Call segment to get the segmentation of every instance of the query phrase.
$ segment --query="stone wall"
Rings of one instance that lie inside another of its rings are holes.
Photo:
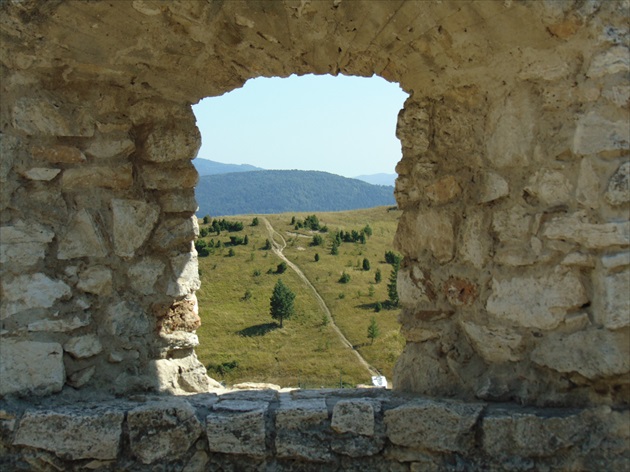
[[[0,4],[0,90],[0,277],[0,396],[31,396],[73,391],[86,400],[102,393],[128,394],[140,391],[205,392],[214,384],[194,355],[199,320],[194,292],[199,286],[193,241],[197,234],[194,193],[197,176],[191,162],[200,144],[190,105],[205,97],[229,92],[253,77],[312,73],[369,76],[376,74],[400,84],[410,95],[399,116],[397,132],[403,149],[395,195],[403,212],[394,244],[405,256],[398,283],[402,304],[401,329],[408,342],[395,370],[395,390],[472,401],[506,401],[539,406],[609,406],[627,409],[630,390],[630,283],[629,98],[628,1],[485,2],[259,1],[92,2],[9,0]]]
[[[36,407],[14,403],[0,412],[0,469],[16,471],[24,470],[179,471],[192,472],[205,470],[274,471],[433,471],[455,470],[514,471],[537,470],[627,470],[630,465],[628,411],[616,411],[606,406],[583,409],[526,408],[504,404],[466,403],[450,400],[411,398],[380,389],[366,390],[334,390],[279,392],[272,390],[230,392],[219,395],[208,393],[181,397],[136,396],[130,399],[61,405],[57,402]]]

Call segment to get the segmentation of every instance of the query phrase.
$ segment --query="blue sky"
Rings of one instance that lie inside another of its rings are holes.
[[[379,173],[394,173],[396,164],[401,158],[400,142],[395,136],[397,115],[408,95],[396,84],[390,83],[379,77],[365,78],[341,76],[293,76],[286,78],[258,78],[250,80],[241,88],[219,97],[206,98],[193,107],[202,136],[202,146],[197,156],[224,163],[249,164],[268,169],[291,169],[327,171],[348,177]]]

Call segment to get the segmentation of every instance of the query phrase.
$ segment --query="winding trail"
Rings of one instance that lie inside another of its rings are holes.
[[[332,327],[346,347],[350,348],[362,366],[366,368],[371,376],[381,376],[380,372],[365,360],[344,335],[336,324],[332,315],[324,300],[299,267],[290,261],[282,252],[286,247],[286,241],[282,235],[274,229],[270,222],[266,218],[261,217],[267,229],[269,235],[273,253],[285,262],[313,292],[322,310],[326,315],[330,321]],[[281,240],[281,244],[273,237],[276,236]]]

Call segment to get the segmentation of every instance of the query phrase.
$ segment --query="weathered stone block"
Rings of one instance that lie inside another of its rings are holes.
[[[153,293],[155,283],[164,272],[165,264],[159,259],[151,257],[147,257],[131,267],[128,271],[129,282],[132,288],[139,293],[145,295]]]
[[[470,213],[466,218],[462,224],[460,232],[460,243],[458,247],[458,252],[459,256],[464,262],[468,262],[474,267],[478,269],[484,267],[489,256],[490,250],[490,239],[488,235],[486,219],[482,213]]]
[[[171,167],[155,164],[146,164],[141,167],[141,175],[145,188],[149,189],[164,190],[191,189],[195,187],[198,181],[198,173],[191,163],[185,166]]]
[[[181,297],[192,293],[200,288],[200,281],[198,271],[198,260],[196,253],[187,253],[171,258],[171,266],[174,278],[168,283],[167,294],[171,296]]]
[[[123,336],[127,337],[136,336],[142,336],[147,334],[149,329],[149,321],[145,313],[140,306],[124,301],[108,307],[101,326],[105,333],[115,336]]]
[[[513,330],[508,329],[503,327],[481,326],[475,323],[462,321],[461,325],[464,331],[470,340],[474,348],[487,362],[498,363],[520,360],[521,356],[518,351],[523,337]]]
[[[74,372],[68,376],[67,380],[67,384],[77,389],[81,388],[87,384],[92,378],[96,371],[96,366],[93,365],[84,369]]]
[[[107,254],[107,250],[100,232],[93,219],[86,209],[80,209],[72,218],[64,234],[60,238],[57,255],[58,259],[65,260],[84,257],[105,257]]]
[[[28,446],[53,452],[57,456],[74,460],[90,459],[115,460],[118,456],[122,432],[122,425],[124,417],[124,411],[103,407],[99,408],[62,408],[51,411],[27,411],[20,422],[13,445]]]
[[[630,201],[630,185],[629,181],[630,177],[630,162],[626,162],[620,166],[610,179],[605,196],[606,200],[612,205],[616,206],[626,204]]]
[[[13,271],[20,271],[25,267],[29,267],[34,265],[44,257],[49,243],[53,240],[55,234],[44,226],[34,223],[19,220],[15,224],[0,227],[0,263],[7,264],[3,267]]]
[[[480,404],[468,404],[445,401],[420,400],[410,402],[397,408],[385,412],[385,422],[387,429],[387,436],[393,444],[410,448],[425,449],[444,452],[465,452],[473,446],[474,438],[474,426],[484,407]]]
[[[16,341],[4,338],[0,342],[0,396],[11,394],[24,395],[28,394],[45,395],[61,390],[65,381],[65,373],[63,361],[63,351],[60,343],[52,342]]]
[[[599,209],[600,203],[600,183],[598,174],[593,164],[591,157],[586,157],[581,160],[575,196],[577,201],[587,208]]]
[[[30,180],[39,181],[49,181],[55,178],[61,171],[60,169],[39,167],[35,167],[29,169],[22,172],[21,173],[24,177]]]
[[[160,332],[167,334],[179,331],[186,331],[190,332],[194,331],[202,324],[199,315],[199,309],[196,296],[193,294],[182,300],[175,302],[164,311],[159,310],[156,314],[159,319],[158,324]]]
[[[50,319],[35,321],[28,324],[27,330],[30,332],[69,332],[82,327],[88,326],[91,322],[91,316],[88,314],[81,317],[77,316],[57,319]]]
[[[323,440],[329,427],[328,422],[328,410],[324,399],[298,400],[287,400],[282,400],[276,413],[276,454],[279,458],[304,460],[312,462],[326,462],[332,459],[329,444]]]
[[[410,257],[420,259],[424,253],[429,252],[439,262],[443,264],[451,260],[454,252],[454,233],[452,217],[448,213],[431,209],[407,210],[401,216],[394,243],[399,250]]]
[[[563,240],[575,242],[587,248],[594,249],[605,249],[614,246],[626,246],[630,245],[630,221],[598,224],[589,223],[585,212],[577,212],[568,216],[555,218],[544,225],[542,233],[544,237],[553,240]]]
[[[162,221],[156,230],[152,239],[152,246],[165,250],[175,247],[182,244],[192,242],[199,234],[199,232],[196,215],[189,218],[173,218]]]
[[[492,293],[488,299],[486,307],[488,313],[517,326],[542,329],[552,329],[558,326],[568,311],[578,308],[588,301],[585,289],[578,275],[571,271],[564,272],[559,271],[551,274],[519,277],[502,280],[493,278],[492,287]]]
[[[88,156],[98,159],[116,158],[127,157],[135,150],[135,144],[132,140],[125,136],[102,136],[99,138],[91,141],[84,151]]]
[[[425,191],[428,199],[438,204],[445,204],[457,198],[462,193],[462,189],[457,180],[453,175],[449,175],[426,187]]]
[[[61,145],[53,145],[49,146],[35,146],[31,148],[31,153],[34,158],[44,160],[51,163],[68,163],[72,164],[85,162],[86,158],[80,150],[74,147]]]
[[[151,464],[161,460],[176,460],[187,455],[188,451],[194,444],[202,433],[202,427],[192,406],[184,400],[176,399],[171,399],[153,402],[138,407],[128,412],[127,421],[129,429],[130,448],[133,455],[145,464]]]
[[[375,424],[374,413],[374,408],[371,402],[367,401],[345,400],[341,400],[334,405],[331,425],[332,429],[339,433],[344,433],[348,432],[368,436],[373,436]]]
[[[70,287],[62,281],[52,279],[42,273],[37,273],[28,275],[21,275],[7,281],[3,281],[2,288],[3,295],[1,319],[23,311],[35,308],[51,308],[58,300],[69,297],[71,293]]]
[[[431,280],[416,264],[412,266],[399,269],[397,276],[397,290],[400,302],[405,306],[416,307],[434,301],[436,298],[435,289]]]
[[[260,457],[267,455],[266,442],[266,429],[265,425],[268,403],[257,401],[228,401],[219,402],[212,407],[215,411],[206,417],[206,429],[210,451],[233,454],[242,454]]]
[[[212,387],[220,387],[220,384],[211,379],[207,375],[206,368],[200,363],[195,355],[191,355],[181,359],[162,359],[151,361],[149,371],[153,373],[152,377],[153,387],[160,391],[168,392],[174,394],[207,392]]]
[[[70,354],[75,358],[79,359],[91,357],[98,354],[102,351],[102,346],[97,336],[93,335],[86,335],[73,338],[64,344],[64,350]]]
[[[113,231],[115,251],[117,255],[128,258],[133,256],[136,250],[145,243],[158,220],[159,214],[159,209],[156,205],[137,200],[128,200],[114,199],[111,204],[113,219]]]
[[[13,118],[12,122],[14,127],[30,135],[53,136],[71,136],[88,137],[94,135],[94,123],[91,117],[87,114],[87,110],[74,105],[64,104],[51,97],[25,98],[18,99],[13,108]]]
[[[573,141],[573,153],[580,155],[584,155],[595,154],[607,151],[616,151],[628,149],[630,146],[630,128],[628,125],[627,120],[623,119],[616,121],[612,121],[600,116],[595,112],[590,112],[579,120],[575,133]]]
[[[593,78],[598,78],[607,75],[623,72],[630,72],[630,50],[624,46],[614,46],[606,51],[595,56],[592,61],[586,76]]]
[[[547,206],[554,206],[567,203],[571,200],[573,193],[573,187],[567,176],[561,172],[545,169],[538,172],[530,178],[529,182],[525,189],[530,195],[535,197],[543,204]]]
[[[185,190],[179,191],[175,190],[168,192],[163,192],[159,195],[158,200],[163,212],[168,213],[192,213],[197,211],[198,205],[193,191],[189,190]]]
[[[578,411],[549,410],[544,416],[532,412],[508,410],[493,410],[482,419],[483,445],[484,451],[493,457],[517,456],[524,457],[537,457],[550,456],[575,446],[579,447],[588,441],[591,434],[589,421],[580,415]]]
[[[85,292],[103,296],[108,295],[112,292],[112,271],[106,267],[102,266],[91,266],[81,272],[79,280],[76,287]]]
[[[199,130],[195,127],[183,129],[172,127],[158,127],[149,134],[145,143],[144,148],[143,159],[149,161],[159,163],[181,160],[191,160],[196,156],[201,144],[201,136]]]
[[[605,329],[593,329],[586,331],[581,331],[567,335],[550,335],[544,338],[538,347],[531,354],[532,362],[562,372],[576,372],[589,379],[594,379],[628,373],[630,369],[630,346],[626,333],[620,332],[612,332]]]
[[[125,163],[114,166],[89,166],[68,169],[64,170],[61,179],[62,191],[75,191],[97,187],[115,189],[129,189],[133,184],[133,166],[129,163]]]
[[[618,329],[630,326],[630,271],[626,270],[619,273],[608,275],[602,278],[603,291],[602,296],[602,302],[594,311],[594,321],[609,329]]]
[[[482,178],[482,186],[479,197],[479,203],[488,203],[509,195],[509,184],[503,177],[496,173],[492,172],[486,172]]]

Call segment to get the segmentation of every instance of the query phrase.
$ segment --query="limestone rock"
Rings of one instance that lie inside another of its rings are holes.
[[[454,306],[461,306],[470,305],[477,299],[478,293],[477,285],[470,280],[456,277],[451,277],[443,283],[442,289],[447,301]]]
[[[598,174],[595,169],[592,162],[592,158],[586,157],[581,160],[579,174],[577,183],[576,194],[575,194],[577,201],[587,208],[598,208],[600,204],[600,200],[599,196],[600,192],[600,184]]]
[[[523,52],[523,60],[525,64],[523,68],[518,75],[521,80],[536,80],[553,81],[558,80],[565,76],[570,72],[570,68],[566,61],[561,55],[555,54],[549,54],[545,51],[531,48],[526,48]]]
[[[157,221],[159,216],[159,210],[157,206],[152,204],[137,200],[128,200],[114,199],[111,204],[113,219],[113,231],[115,251],[117,255],[128,258],[134,255],[136,250],[142,246],[147,240]]]
[[[67,136],[88,137],[94,135],[94,123],[85,110],[77,106],[61,103],[53,97],[29,98],[24,97],[18,100],[13,108],[13,126],[18,129],[30,135],[51,136]]]
[[[189,243],[195,239],[199,234],[198,226],[196,222],[196,216],[184,219],[178,218],[167,219],[161,222],[156,230],[152,240],[152,246],[164,250],[170,249],[185,243]]]
[[[489,256],[490,250],[490,242],[487,233],[487,224],[482,213],[473,213],[468,215],[464,221],[460,230],[461,241],[458,247],[458,253],[460,258],[465,262],[469,263],[474,267],[478,269],[484,267]]]
[[[149,161],[159,163],[182,160],[191,160],[196,156],[201,144],[201,137],[199,131],[196,127],[191,129],[179,129],[172,127],[158,127],[150,133],[145,143],[145,151],[143,158]]]
[[[565,203],[570,200],[573,193],[573,188],[568,178],[562,172],[549,170],[541,170],[534,175],[530,180],[528,186],[525,187],[525,191],[539,199],[540,202],[547,206],[555,206]]]
[[[90,315],[84,315],[83,317],[73,316],[72,318],[48,319],[36,321],[29,323],[27,329],[30,332],[69,332],[89,325],[92,321]]]
[[[487,143],[487,157],[492,164],[498,168],[507,168],[523,166],[529,163],[534,141],[534,125],[536,121],[536,111],[526,89],[521,89],[520,91],[507,98],[504,103],[498,103],[490,113],[486,127]]]
[[[605,195],[606,200],[612,205],[622,205],[630,202],[630,185],[629,181],[630,177],[630,162],[626,162],[619,167],[619,168],[611,178]]]
[[[509,195],[509,184],[505,179],[495,172],[488,172],[484,174],[482,181],[482,187],[479,198],[479,203],[488,203]]]
[[[515,277],[508,279],[493,279],[492,286],[492,293],[488,299],[486,307],[488,313],[502,320],[510,322],[517,326],[547,330],[555,328],[559,325],[568,311],[580,307],[588,301],[585,289],[578,275],[570,271],[565,273],[559,272],[547,275],[542,275]]]
[[[538,347],[531,354],[532,361],[539,365],[553,369],[559,372],[576,372],[589,379],[594,379],[628,373],[630,369],[630,346],[626,334],[622,332],[613,332],[603,329],[593,329],[566,335],[550,335],[544,338]]]
[[[63,351],[60,343],[50,342],[18,341],[3,338],[0,343],[0,396],[11,394],[25,395],[29,394],[44,395],[60,391],[65,381],[65,373],[63,361]]]
[[[630,326],[630,271],[626,270],[619,273],[608,275],[602,278],[603,292],[601,295],[602,301],[600,309],[594,310],[594,321],[609,329],[618,329]]]
[[[526,240],[530,235],[533,218],[525,207],[518,205],[502,210],[494,211],[492,225],[492,229],[497,235],[500,241],[504,243],[516,243],[520,246],[523,240]]]
[[[194,409],[189,403],[181,399],[170,399],[161,401],[151,402],[136,408],[128,412],[127,421],[129,431],[130,447],[132,454],[144,464],[151,464],[161,460],[175,460],[184,457],[202,433],[202,428]]]
[[[163,334],[161,333],[159,337],[163,352],[170,352],[176,350],[180,350],[191,349],[199,345],[199,339],[196,334],[183,331],[178,331],[168,334]]]
[[[138,306],[130,302],[123,301],[108,307],[106,314],[101,325],[102,329],[108,334],[115,336],[123,336],[127,337],[136,336],[142,336],[147,334],[149,329],[149,321],[144,311]]]
[[[210,451],[231,454],[243,454],[260,457],[267,455],[266,444],[266,429],[265,425],[268,406],[267,402],[253,401],[238,401],[236,405],[230,405],[231,401],[223,401],[213,407],[215,411],[206,416],[206,429]]]
[[[129,281],[132,288],[137,292],[144,295],[148,295],[153,293],[155,283],[164,272],[165,264],[157,258],[149,257],[145,257],[141,261],[129,268],[128,273]]]
[[[54,233],[43,226],[35,223],[18,220],[15,224],[0,227],[0,263],[4,264],[6,268],[10,270],[21,271],[22,268],[32,266],[44,258],[48,245],[54,238]]]
[[[165,213],[193,213],[197,211],[198,205],[193,191],[189,190],[173,190],[175,191],[163,192],[158,197],[160,206]]]
[[[413,258],[421,259],[423,253],[428,251],[439,263],[443,264],[453,259],[454,249],[454,232],[452,218],[447,214],[430,209],[422,210],[407,210],[401,216],[394,243],[397,249]],[[405,235],[415,235],[412,237],[405,237]]]
[[[163,312],[161,311],[157,313],[158,319],[159,332],[167,334],[179,331],[186,331],[190,332],[194,331],[200,326],[201,322],[199,315],[199,310],[196,296],[193,294],[182,300],[175,302]]]
[[[449,175],[428,186],[425,191],[428,198],[435,203],[440,204],[445,204],[457,198],[462,193],[462,189],[457,180],[453,175]]]
[[[81,388],[87,384],[91,379],[96,371],[96,366],[91,366],[73,373],[68,376],[67,383],[71,386],[77,389]]]
[[[593,78],[598,78],[607,75],[623,72],[630,72],[630,50],[624,46],[614,46],[608,50],[594,57],[586,76]]]
[[[70,287],[62,281],[52,279],[42,273],[35,273],[37,274],[22,275],[8,281],[3,281],[2,287],[3,297],[3,306],[1,319],[23,311],[35,308],[50,308],[60,299],[69,297],[71,293]]]
[[[39,181],[49,181],[55,178],[61,171],[60,169],[39,167],[35,167],[27,170],[22,173],[23,176],[30,180]]]
[[[211,379],[207,375],[206,368],[199,362],[195,355],[179,359],[162,359],[151,361],[150,371],[154,372],[154,388],[160,391],[168,392],[174,394],[207,392],[212,387],[220,387],[220,384]]]
[[[81,272],[79,281],[76,287],[85,292],[103,296],[108,295],[112,292],[112,271],[104,266],[91,266]]]
[[[630,265],[630,252],[623,252],[620,253],[603,256],[601,260],[604,268],[611,270]]]
[[[579,120],[575,133],[573,141],[573,153],[580,155],[586,155],[595,154],[607,151],[616,151],[630,148],[630,127],[628,127],[627,120],[611,121],[593,112],[589,112]]]
[[[28,446],[53,452],[58,456],[73,460],[92,459],[113,460],[117,458],[121,440],[124,412],[118,410],[105,407],[86,409],[65,407],[46,411],[27,411],[21,421],[14,441],[14,445]]]
[[[610,100],[616,105],[620,107],[627,107],[630,101],[630,85],[617,85],[603,91],[603,96]]]
[[[107,166],[87,166],[67,169],[62,172],[61,183],[63,191],[76,191],[84,189],[97,188],[122,189],[129,189],[133,184],[133,166],[129,163]]]
[[[167,289],[167,295],[178,297],[184,296],[192,293],[200,288],[200,281],[198,271],[198,259],[196,253],[185,253],[171,258],[171,266],[173,274],[173,278],[169,283]]]
[[[156,164],[146,164],[141,167],[141,174],[146,189],[167,190],[190,189],[194,188],[198,181],[198,174],[191,162],[187,165],[181,165],[176,167],[172,167]]]
[[[86,209],[81,209],[74,215],[69,224],[64,235],[60,239],[57,255],[58,259],[65,260],[84,257],[106,257],[107,251],[103,239],[92,217]]]
[[[92,140],[88,146],[84,150],[85,154],[96,159],[107,159],[123,157],[128,157],[135,149],[135,143],[126,136],[120,136],[116,137],[112,136],[104,136],[99,139]]]
[[[385,412],[385,423],[387,427],[387,435],[392,444],[411,448],[445,452],[465,452],[473,446],[474,436],[473,428],[483,409],[483,404],[467,404],[445,401],[417,400]]]
[[[374,435],[375,422],[373,405],[369,401],[341,400],[334,405],[331,425],[332,429],[339,433],[344,433],[348,432],[361,435],[370,436]]]
[[[50,146],[35,146],[31,148],[31,153],[34,158],[44,160],[50,163],[68,163],[73,164],[86,162],[86,158],[80,150],[74,147],[61,145],[54,145]]]
[[[397,290],[400,302],[405,306],[416,307],[435,300],[436,297],[435,290],[431,281],[417,265],[412,266],[399,269],[397,276]]]
[[[518,361],[521,357],[518,351],[522,341],[522,336],[513,330],[501,327],[482,326],[471,322],[462,321],[461,325],[476,351],[488,362],[493,363],[499,363],[513,361]]]
[[[325,426],[328,421],[328,410],[324,399],[311,399],[307,400],[287,400],[281,401],[276,414],[276,455],[280,458],[305,460],[311,462],[328,462],[332,457],[329,444],[321,441],[317,434],[317,430]]]
[[[97,336],[93,335],[85,335],[83,336],[75,337],[64,344],[64,350],[70,354],[75,358],[80,359],[91,357],[98,354],[102,351],[102,346]]]
[[[513,411],[495,409],[482,419],[483,443],[483,448],[485,452],[493,457],[517,456],[524,457],[536,457],[549,456],[563,452],[571,447],[587,441],[590,434],[589,420],[574,412],[561,413],[555,412],[549,412],[546,416],[538,415],[534,413]]]
[[[606,249],[613,246],[630,246],[630,222],[615,222],[600,224],[588,223],[585,212],[577,212],[568,216],[560,217],[554,219],[544,225],[542,233],[544,237],[553,240],[565,240],[574,242],[590,249]]]

